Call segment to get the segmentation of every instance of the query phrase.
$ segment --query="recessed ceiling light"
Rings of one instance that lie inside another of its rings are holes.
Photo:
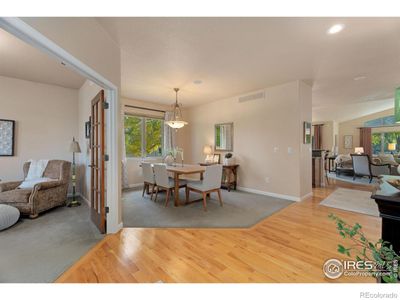
[[[352,78],[356,81],[362,80],[366,79],[366,76],[359,76]]]
[[[331,26],[327,32],[329,33],[327,34],[334,34],[338,33],[344,29],[344,25],[342,24],[336,24],[332,26]]]
[[[202,80],[194,80],[193,83],[196,84],[202,84]]]

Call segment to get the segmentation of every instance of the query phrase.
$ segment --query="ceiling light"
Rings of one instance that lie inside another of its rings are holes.
[[[362,80],[366,79],[366,76],[359,76],[352,78],[356,81]]]
[[[344,29],[344,25],[342,24],[336,24],[332,26],[331,26],[328,31],[328,34],[334,34],[338,33]]]
[[[175,129],[178,129],[183,127],[189,123],[182,120],[182,114],[180,106],[178,103],[178,94],[179,88],[174,88],[174,90],[176,93],[176,101],[173,107],[173,116],[172,120],[166,121],[165,123],[169,126]]]
[[[193,83],[198,85],[201,84],[202,84],[202,80],[194,80]]]

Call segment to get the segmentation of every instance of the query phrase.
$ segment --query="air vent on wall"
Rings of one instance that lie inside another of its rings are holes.
[[[240,103],[250,101],[262,99],[265,99],[265,92],[263,91],[256,93],[243,96],[242,96],[238,98]]]

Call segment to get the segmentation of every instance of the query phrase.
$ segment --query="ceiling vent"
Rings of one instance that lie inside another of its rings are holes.
[[[265,99],[265,92],[263,91],[260,92],[243,96],[239,97],[239,103],[251,101],[255,100],[264,99]]]

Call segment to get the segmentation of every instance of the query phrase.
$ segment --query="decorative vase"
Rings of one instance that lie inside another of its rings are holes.
[[[235,157],[230,157],[232,158],[224,158],[224,165],[229,165],[227,166],[231,165],[234,165],[235,163]]]
[[[175,158],[171,155],[170,154],[168,155],[164,158],[164,163],[168,165],[169,166],[173,165],[175,160]]]

